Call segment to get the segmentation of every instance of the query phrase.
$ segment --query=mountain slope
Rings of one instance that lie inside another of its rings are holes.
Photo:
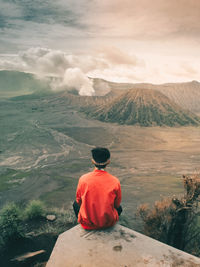
[[[161,93],[155,90],[147,89],[130,89],[132,90],[127,90],[119,96],[103,105],[94,109],[87,109],[86,113],[90,116],[97,119],[108,122],[116,122],[120,124],[124,124],[133,125],[135,124],[143,126],[169,126],[192,125],[200,125],[200,118],[190,112],[183,109],[176,104],[167,97]]]
[[[162,86],[158,87],[157,91],[158,90],[167,96],[179,105],[184,108],[188,109],[193,112],[200,112],[200,83],[196,81],[191,81],[193,82],[181,83],[173,83],[165,84]]]
[[[0,97],[15,97],[15,96],[31,94],[37,91],[42,92],[49,90],[50,87],[48,81],[40,80],[36,78],[33,74],[15,71],[0,70]]]

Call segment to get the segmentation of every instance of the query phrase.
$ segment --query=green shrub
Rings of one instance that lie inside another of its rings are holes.
[[[0,225],[1,239],[1,243],[8,241],[14,238],[17,238],[23,235],[22,226],[22,222],[21,218],[22,216],[22,212],[19,207],[14,204],[15,203],[10,203],[3,207],[3,208],[0,212]]]
[[[33,219],[37,218],[42,217],[45,215],[45,207],[43,203],[39,200],[33,200],[29,202],[25,210],[25,218],[29,219]]]

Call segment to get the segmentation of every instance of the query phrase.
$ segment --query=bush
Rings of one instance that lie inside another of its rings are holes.
[[[25,210],[25,218],[30,219],[34,219],[42,217],[45,215],[45,207],[43,203],[39,200],[31,200],[33,201],[29,202]]]
[[[176,197],[163,199],[163,200],[155,202],[153,208],[149,208],[147,204],[142,205],[137,209],[144,223],[144,233],[152,237],[177,248],[181,249],[198,256],[200,255],[200,211],[199,207],[200,197],[200,179],[199,175],[195,175],[190,177],[186,176],[183,176],[183,180],[185,191],[184,197],[180,198]]]
[[[22,212],[19,207],[14,204],[15,203],[10,203],[3,207],[3,208],[0,212],[0,226],[1,238],[0,243],[2,244],[14,238],[17,238],[23,235],[22,220],[21,221],[22,213]]]

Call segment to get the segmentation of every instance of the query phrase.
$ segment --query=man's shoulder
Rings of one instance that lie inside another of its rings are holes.
[[[95,176],[96,178],[95,172],[93,171],[91,172],[89,172],[84,174],[80,177],[79,182],[82,183],[89,181],[92,179],[92,181]],[[108,176],[106,177],[110,179],[117,184],[120,184],[120,180],[115,176],[106,171],[105,171],[104,175],[106,175],[103,177]]]
[[[107,172],[107,174],[111,179],[117,183],[120,183],[120,180],[115,176]]]
[[[92,175],[93,172],[89,172],[84,174],[79,178],[79,181],[83,181]]]

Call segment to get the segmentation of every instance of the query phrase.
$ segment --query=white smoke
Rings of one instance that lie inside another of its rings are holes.
[[[54,91],[61,90],[75,90],[82,96],[90,96],[95,95],[95,91],[93,87],[93,81],[88,78],[79,68],[67,68],[63,76],[63,79],[59,82],[52,84],[54,89]]]

